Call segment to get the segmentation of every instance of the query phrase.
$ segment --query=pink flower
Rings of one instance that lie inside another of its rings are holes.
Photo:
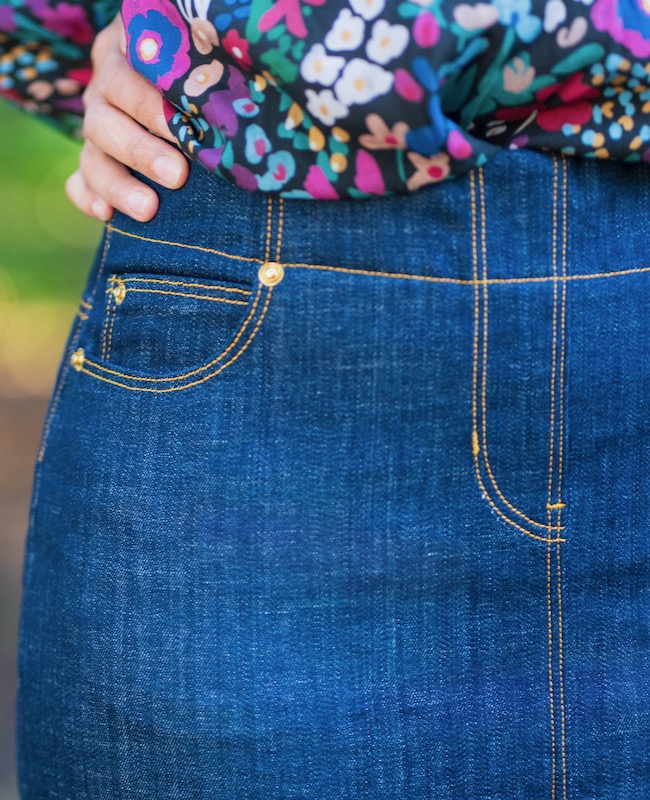
[[[0,7],[0,31],[7,32],[12,32],[16,30],[16,23],[13,9],[4,5],[3,7]]]
[[[418,103],[424,98],[424,90],[415,80],[407,70],[400,68],[395,71],[394,87],[400,97],[410,102]]]
[[[650,6],[643,0],[596,0],[591,11],[591,18],[595,28],[600,31],[606,32],[615,41],[625,46],[635,56],[639,58],[646,58],[650,56]]]
[[[276,0],[276,2],[263,14],[258,23],[259,30],[264,33],[267,32],[280,23],[284,22],[289,33],[299,38],[305,38],[307,35],[307,31],[300,6],[300,0]],[[306,0],[308,5],[317,6],[323,5],[327,0]]]
[[[354,181],[357,188],[362,192],[373,195],[382,195],[385,191],[385,185],[381,171],[377,162],[369,153],[364,150],[358,150],[356,156],[356,172]]]
[[[85,9],[79,5],[62,2],[53,7],[46,6],[39,11],[38,15],[46,28],[63,38],[80,45],[90,44],[93,40],[95,33],[86,15]]]
[[[248,70],[252,69],[252,61],[249,54],[249,42],[241,37],[235,29],[230,29],[222,40],[222,46],[243,69]]]
[[[304,184],[304,188],[313,198],[323,200],[338,200],[340,197],[320,167],[313,165],[308,170],[307,177]]]
[[[430,11],[426,10],[417,15],[413,28],[413,39],[419,47],[426,48],[433,47],[438,41],[440,37],[440,27],[434,15]]]

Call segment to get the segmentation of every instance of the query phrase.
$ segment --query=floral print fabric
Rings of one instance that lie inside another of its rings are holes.
[[[214,173],[246,189],[316,199],[364,198],[414,190],[466,172],[503,148],[542,147],[584,157],[650,163],[650,0],[397,0],[124,0],[121,10],[127,33],[130,64],[160,90],[170,127],[184,153]],[[89,77],[88,51],[94,35],[117,11],[110,1],[0,0],[0,93],[71,131],[80,124],[80,94]]]

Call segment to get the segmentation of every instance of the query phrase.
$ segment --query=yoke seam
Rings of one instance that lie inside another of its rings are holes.
[[[315,264],[304,262],[281,262],[284,268],[311,269],[379,277],[466,286],[472,287],[475,281],[471,278],[454,278],[439,276],[420,275],[412,273],[394,273],[378,270],[370,270],[331,265]],[[572,275],[527,276],[508,278],[490,278],[480,282],[489,285],[539,283],[556,281],[561,283],[566,282],[608,278],[650,273],[650,266],[595,273],[583,273]],[[244,261],[261,265],[265,263],[265,259],[249,256],[232,254],[218,249],[142,236],[108,225],[108,229],[113,233],[152,243],[183,248],[220,256],[238,261]]]

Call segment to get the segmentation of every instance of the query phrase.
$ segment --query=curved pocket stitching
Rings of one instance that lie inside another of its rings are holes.
[[[488,291],[486,257],[486,230],[484,185],[483,170],[478,168],[481,240],[481,254],[484,274],[479,278],[479,258],[476,178],[473,170],[470,174],[471,214],[472,224],[472,250],[474,281],[474,331],[472,397],[472,451],[477,481],[484,497],[490,506],[501,519],[533,539],[547,543],[566,541],[561,535],[563,528],[559,521],[554,525],[551,519],[551,510],[560,511],[564,506],[563,502],[550,503],[550,490],[547,505],[548,522],[542,522],[532,519],[506,498],[497,483],[490,465],[488,453],[486,381],[488,359]],[[551,381],[551,434],[549,464],[549,487],[553,481],[553,442],[556,356],[557,340],[557,264],[556,260],[557,210],[557,180],[554,179],[553,265],[555,281],[553,303],[553,359]],[[490,494],[486,486],[489,481],[498,499],[507,510],[502,509]],[[560,331],[562,358],[565,352],[564,341],[565,330],[563,324]],[[565,292],[562,292],[562,318],[564,321]],[[479,369],[479,356],[480,342],[482,342],[482,363]],[[479,371],[481,375],[480,416],[479,411]],[[483,290],[483,303],[479,302],[481,285]],[[524,522],[539,530],[535,531],[525,526]],[[508,511],[518,516],[519,520],[512,518]],[[482,464],[488,479],[483,479]],[[558,162],[554,160],[554,175]],[[564,429],[560,418],[560,432]],[[560,417],[564,407],[560,404]],[[479,438],[479,415],[481,434]],[[547,535],[542,535],[540,531],[546,531]],[[564,383],[561,379],[561,392]]]
[[[89,358],[85,358],[80,371],[100,380],[134,391],[140,391],[162,393],[184,389],[201,383],[214,377],[225,369],[241,356],[255,337],[265,317],[271,300],[273,287],[267,287],[259,283],[250,311],[231,342],[220,354],[207,363],[188,372],[177,375],[162,377],[149,377],[135,375],[112,369],[96,362]],[[228,361],[222,364],[214,371],[194,381],[186,382],[187,379],[204,372],[220,362],[234,349],[254,319],[262,297],[264,297],[264,303],[257,317],[254,328],[247,339]],[[183,382],[182,385],[162,388],[139,385],[134,386],[105,376],[110,375],[148,384],[173,383]]]

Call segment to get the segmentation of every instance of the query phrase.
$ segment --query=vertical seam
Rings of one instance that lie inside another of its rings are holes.
[[[548,630],[548,670],[551,740],[551,799],[555,800],[556,794],[556,760],[554,695],[553,672],[553,633],[552,600],[551,550],[552,546],[550,541],[547,546],[546,572],[547,576],[547,608]]]
[[[112,274],[109,281],[108,298],[102,330],[102,335],[101,340],[102,344],[101,351],[101,355],[102,359],[105,359],[107,337],[112,311],[112,301],[114,297],[111,291],[116,280],[116,275]]]
[[[552,497],[554,464],[555,389],[555,376],[557,365],[557,303],[558,297],[557,274],[558,202],[558,166],[556,157],[553,153],[552,212],[552,231],[551,235],[552,247],[553,297],[552,332],[552,352],[550,378],[549,449],[549,459],[547,497],[547,514],[549,535],[551,530],[553,519]],[[546,569],[547,585],[548,649],[548,665],[551,741],[551,799],[555,800],[557,779],[556,772],[556,749],[554,670],[553,606],[552,599],[552,575],[551,571],[552,547],[550,542],[547,547]]]
[[[554,464],[555,395],[556,383],[557,355],[557,303],[558,297],[557,264],[558,210],[558,167],[556,155],[553,153],[552,226],[552,256],[553,290],[552,339],[552,355],[550,381],[550,420],[549,443],[549,463],[547,497],[547,513],[549,532],[552,525],[552,500]]]
[[[558,542],[557,547],[557,586],[558,620],[559,670],[560,704],[561,714],[561,741],[563,784],[563,800],[567,799],[567,779],[565,721],[564,688],[563,619],[561,558],[561,548]],[[564,419],[564,363],[566,356],[565,338],[566,334],[566,299],[567,287],[566,280],[563,280],[562,291],[561,331],[560,380],[558,403],[559,407],[558,480],[557,494],[559,507],[557,519],[559,524],[563,507],[562,498],[562,490]],[[568,209],[568,171],[565,157],[563,153],[561,157],[563,184],[562,189],[562,275],[566,278],[567,266]]]
[[[109,332],[108,333],[108,340],[104,360],[108,361],[110,358],[111,349],[112,345],[112,339],[115,322],[117,314],[118,306],[117,301],[113,296],[112,311],[112,315]]]
[[[265,251],[265,260],[267,263],[270,259],[271,248],[272,226],[273,204],[273,196],[269,194],[267,198],[267,215],[266,228]]]
[[[62,366],[62,372],[59,383],[43,428],[37,456],[37,463],[42,463],[53,418],[58,407],[65,383],[66,377],[69,371],[69,354],[75,350],[81,331],[83,321],[80,317],[73,333],[68,350],[64,355],[64,362]],[[105,236],[100,262],[94,284],[90,295],[93,302],[98,283],[103,273],[109,246],[111,232],[110,227],[107,223],[104,230]],[[39,486],[34,487],[34,506]],[[90,310],[93,305],[82,298],[84,302]]]
[[[281,250],[283,230],[284,218],[284,200],[280,196],[279,201],[279,206],[278,227],[277,240],[275,260],[280,263],[281,255]]]

